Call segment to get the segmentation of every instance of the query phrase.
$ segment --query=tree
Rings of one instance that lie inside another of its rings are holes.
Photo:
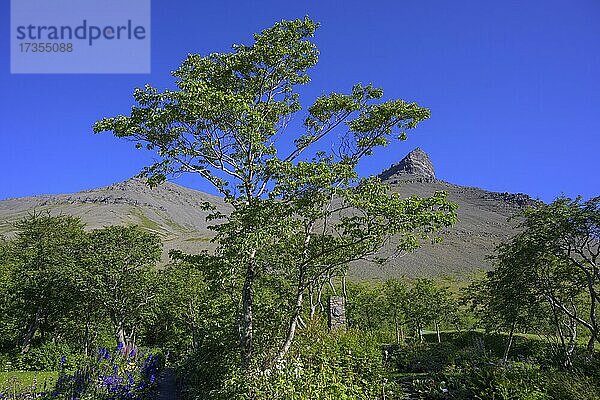
[[[387,318],[386,299],[382,290],[382,285],[378,283],[352,283],[351,281],[348,285],[347,295],[348,294],[346,305],[347,309],[347,317],[350,327],[361,330],[373,332],[384,327]]]
[[[550,324],[554,329],[561,345],[565,366],[570,368],[572,354],[576,345],[578,324],[589,330],[588,352],[591,358],[594,352],[594,343],[598,341],[598,285],[600,281],[597,263],[599,245],[600,197],[583,202],[581,198],[573,200],[562,197],[549,204],[539,204],[535,207],[522,211],[521,232],[497,247],[496,269],[488,273],[485,279],[472,287],[473,304],[481,313],[487,323],[509,330],[509,338],[505,354],[506,360],[515,329],[539,326],[545,315],[550,314]]]
[[[583,318],[568,306],[550,293],[547,298],[553,306],[585,327],[590,333],[588,344],[589,355],[593,356],[595,343],[600,343],[600,328],[598,320],[598,309],[600,305],[600,295],[598,287],[600,283],[600,267],[597,262],[600,254],[600,197],[593,198],[585,201],[580,197],[573,199],[565,197],[560,197],[548,205],[542,205],[525,211],[523,225],[524,231],[522,235],[529,240],[529,246],[534,249],[538,258],[549,257],[554,257],[559,265],[568,269],[567,273],[561,276],[570,284],[571,291],[579,289],[586,291],[589,302],[587,318]]]
[[[76,307],[78,302],[74,273],[84,248],[85,236],[82,223],[76,217],[43,215],[33,213],[16,224],[17,232],[13,245],[14,267],[13,273],[15,290],[13,307],[17,309],[22,323],[21,352],[28,352],[32,340],[40,330],[43,334],[49,331],[56,322]]]
[[[14,295],[14,288],[16,281],[14,274],[15,265],[14,264],[14,253],[11,242],[0,236],[0,296],[3,300],[0,304],[0,313],[3,317],[0,323],[0,348],[8,347],[13,345],[14,333],[16,331],[15,322],[15,318],[13,318],[12,306],[15,302]]]
[[[438,342],[441,342],[440,329],[440,323],[448,320],[451,316],[455,314],[452,300],[449,291],[445,288],[438,287],[433,280],[425,278],[419,278],[414,281],[408,295],[408,300],[406,306],[406,313],[414,328],[421,342],[423,341],[423,329],[432,323],[436,331]]]
[[[403,327],[407,318],[406,313],[408,298],[408,290],[407,286],[403,281],[396,279],[390,279],[385,282],[384,289],[384,293],[386,300],[388,314],[392,316],[396,335],[396,343],[399,344],[404,342],[404,329]]]
[[[433,322],[438,342],[441,342],[440,328],[443,323],[456,323],[457,317],[457,305],[452,297],[450,290],[446,287],[442,287],[436,285],[432,300]]]
[[[531,285],[531,277],[528,270],[523,268],[523,260],[518,259],[526,254],[513,252],[508,244],[501,244],[497,249],[498,253],[496,268],[488,272],[482,277],[472,282],[465,290],[464,297],[470,308],[486,330],[502,330],[509,333],[503,359],[507,361],[512,344],[515,332],[522,331],[536,327],[542,318],[540,299]]]
[[[86,268],[79,289],[84,292],[87,299],[100,307],[111,321],[116,342],[133,349],[135,343],[135,339],[142,323],[152,311],[152,304],[157,294],[157,283],[155,265],[160,258],[162,245],[157,235],[142,230],[136,226],[110,226],[90,232],[85,261]]]
[[[298,88],[310,81],[307,71],[318,62],[318,49],[310,40],[319,25],[308,18],[302,20],[282,21],[254,36],[252,45],[234,45],[232,53],[215,53],[208,56],[190,55],[174,73],[178,89],[161,92],[149,85],[133,92],[137,103],[130,115],[105,118],[94,125],[94,132],[112,131],[115,136],[134,140],[137,147],[156,151],[159,160],[142,171],[151,185],[159,184],[170,175],[182,172],[197,173],[213,185],[234,209],[218,227],[219,255],[230,260],[227,264],[242,281],[239,289],[241,304],[238,317],[242,368],[249,368],[254,354],[254,294],[256,280],[267,274],[282,274],[294,282],[288,328],[277,358],[281,359],[287,353],[299,320],[305,292],[325,274],[344,267],[351,261],[372,256],[383,243],[399,237],[399,250],[413,249],[429,232],[454,222],[454,208],[441,193],[425,199],[404,199],[388,194],[388,189],[376,179],[359,180],[355,170],[358,162],[395,138],[405,140],[407,131],[429,117],[429,109],[401,100],[381,101],[383,91],[370,85],[355,85],[348,94],[333,93],[320,96],[306,111],[301,135],[290,136],[298,129],[287,129],[290,119],[302,110]],[[327,141],[333,141],[333,152],[326,154],[322,150]]]
[[[232,304],[225,290],[214,290],[219,278],[211,274],[211,269],[206,267],[206,258],[186,256],[180,254],[172,254],[173,258],[171,263],[160,271],[158,277],[159,285],[158,296],[155,303],[155,317],[151,322],[147,334],[147,342],[154,346],[159,346],[175,354],[190,352],[198,352],[207,354],[206,343],[224,332],[219,332],[224,325],[231,325],[230,318],[232,311]],[[222,336],[216,339],[220,343],[231,344]]]

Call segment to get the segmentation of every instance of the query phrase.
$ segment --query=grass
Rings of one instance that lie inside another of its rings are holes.
[[[141,227],[145,229],[156,233],[161,236],[165,236],[165,230],[162,226],[145,215],[141,210],[137,208],[133,208],[130,214],[137,218],[135,225],[139,225]]]
[[[14,371],[12,372],[0,372],[0,393],[17,393],[41,391],[44,390],[44,385],[47,391],[48,390],[53,387],[58,378],[59,372],[55,371],[43,371],[39,372],[25,371]]]

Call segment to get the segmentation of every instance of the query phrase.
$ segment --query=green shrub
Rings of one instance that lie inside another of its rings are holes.
[[[31,348],[27,353],[23,354],[15,350],[11,353],[6,353],[0,354],[0,371],[8,372],[13,371],[57,371],[62,368],[61,359],[65,356],[65,362],[64,367],[69,368],[74,368],[82,359],[85,355],[74,352],[70,346],[64,343],[59,343],[47,342]]]
[[[441,343],[435,343],[411,344],[404,346],[400,346],[393,351],[390,357],[393,365],[401,372],[441,372],[445,367],[456,363],[456,359],[459,353],[459,349],[453,344],[446,341]]]
[[[196,376],[198,380],[186,379],[185,399],[246,399],[251,392],[256,399],[325,400],[350,399],[382,399],[385,392],[385,399],[403,399],[400,388],[396,383],[389,381],[382,357],[382,342],[377,335],[353,330],[330,334],[320,325],[301,332],[284,362],[278,364],[272,363],[267,366],[258,366],[249,372],[243,372],[230,366],[237,364],[237,359],[228,358],[229,363],[219,365],[209,361],[205,367],[212,367],[212,379],[220,381],[220,385],[207,385],[206,377]],[[196,374],[200,371],[196,368]]]
[[[284,364],[258,374],[257,378],[251,381],[248,389],[262,399],[295,399],[299,400],[368,399],[383,398],[384,392],[387,399],[402,398],[400,388],[388,381],[381,350],[381,342],[377,335],[357,331],[339,332],[335,334],[328,334],[323,330],[318,330],[300,338],[294,351]]]
[[[446,399],[540,400],[600,400],[600,389],[596,380],[592,377],[575,372],[556,370],[544,370],[539,365],[521,362],[512,362],[505,365],[488,363],[470,368],[448,370],[443,373],[434,374],[412,379],[411,386],[409,392],[421,399]]]
[[[545,379],[547,390],[550,399],[555,400],[600,400],[600,382],[595,378],[591,376],[586,376],[580,373],[566,373],[563,371],[553,371],[546,374]]]

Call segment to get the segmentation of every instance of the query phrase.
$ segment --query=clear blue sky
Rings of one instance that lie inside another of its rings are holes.
[[[3,38],[0,42],[0,118],[0,169],[3,173],[0,199],[47,193],[65,193],[106,185],[133,176],[148,162],[150,154],[134,150],[132,144],[106,134],[92,135],[91,125],[100,118],[130,111],[133,89],[148,83],[162,89],[173,85],[169,72],[177,67],[188,53],[228,51],[232,43],[249,42],[251,35],[278,20],[308,16],[322,23],[315,40],[321,51],[320,63],[314,68],[306,105],[321,92],[348,90],[355,82],[373,83],[384,88],[386,97],[415,101],[431,109],[433,117],[413,132],[408,141],[392,145],[361,166],[363,174],[377,174],[418,145],[431,155],[439,178],[458,184],[476,186],[495,191],[524,192],[547,201],[561,194],[591,196],[600,195],[600,4],[599,0],[529,1],[387,1],[383,2],[331,1],[284,2],[280,1],[152,1],[152,74],[129,75],[11,75],[9,57],[9,2],[4,0],[0,13]],[[200,189],[208,188],[198,178],[188,177],[177,182]]]

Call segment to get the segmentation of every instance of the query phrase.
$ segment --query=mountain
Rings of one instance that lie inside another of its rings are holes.
[[[419,249],[382,266],[377,266],[364,263],[353,267],[352,276],[358,278],[372,278],[383,279],[389,276],[418,276],[422,275],[435,276],[449,275],[454,276],[463,276],[479,269],[488,269],[492,267],[486,256],[493,255],[495,246],[514,234],[516,222],[508,222],[509,218],[528,206],[536,205],[536,201],[525,194],[500,193],[487,191],[479,188],[462,186],[436,179],[433,165],[428,155],[422,150],[418,148],[411,152],[402,160],[381,173],[379,177],[391,186],[391,190],[407,197],[412,195],[429,196],[438,191],[445,191],[450,201],[458,204],[458,222],[450,228],[441,231],[442,242],[434,244],[426,243]],[[384,249],[384,254],[390,254],[391,249]]]
[[[74,194],[37,196],[11,199],[0,201],[0,235],[11,236],[15,222],[33,212],[42,213],[49,212],[53,215],[66,214],[81,218],[89,229],[99,228],[109,225],[138,225],[149,231],[156,233],[162,238],[164,246],[163,261],[168,261],[168,249],[181,249],[187,251],[195,251],[199,248],[212,248],[210,241],[213,234],[207,227],[206,217],[209,212],[202,209],[203,203],[207,202],[217,207],[218,212],[227,213],[229,208],[221,198],[168,182],[151,189],[140,178],[131,179],[101,188],[82,191]]]
[[[524,207],[535,203],[529,196],[522,194],[496,193],[477,188],[460,186],[436,179],[433,163],[424,151],[417,148],[399,162],[381,173],[379,177],[390,185],[393,191],[407,197],[413,195],[426,196],[441,190],[447,192],[450,200],[458,204],[458,223],[442,232],[443,242],[433,245],[428,243],[414,252],[392,260],[384,265],[361,262],[351,265],[349,276],[355,279],[384,279],[389,277],[416,276],[464,275],[481,268],[491,268],[485,256],[493,254],[494,246],[514,233],[514,224],[506,220]],[[214,248],[210,241],[212,234],[206,221],[207,211],[202,210],[202,205],[207,202],[217,207],[218,211],[226,214],[230,207],[220,198],[168,182],[151,189],[141,179],[133,178],[105,187],[71,194],[34,196],[0,201],[0,233],[10,237],[14,232],[14,223],[34,211],[73,215],[81,218],[89,229],[116,224],[136,224],[161,236],[164,246],[163,261],[167,261],[168,249],[180,249],[190,252]],[[393,246],[382,249],[383,254],[393,254]]]

